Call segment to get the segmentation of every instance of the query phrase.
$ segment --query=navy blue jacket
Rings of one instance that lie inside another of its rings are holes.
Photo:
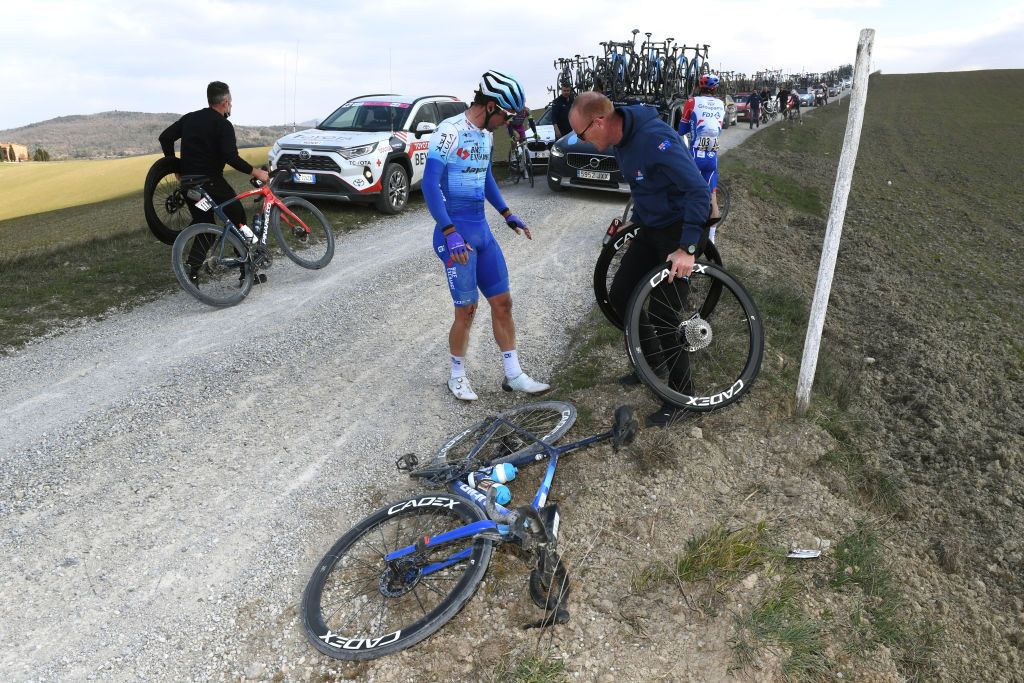
[[[651,228],[658,229],[684,223],[680,245],[696,244],[702,236],[710,211],[710,191],[707,183],[701,175],[691,155],[676,132],[660,118],[656,108],[640,105],[616,108],[616,112],[624,116],[623,139],[613,147],[619,167],[630,186],[634,203],[634,221]]]

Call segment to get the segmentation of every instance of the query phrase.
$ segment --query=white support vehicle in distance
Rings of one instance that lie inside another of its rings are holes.
[[[274,192],[283,196],[296,195],[308,198],[373,203],[384,213],[397,214],[405,208],[411,191],[419,188],[422,182],[429,140],[438,123],[467,109],[469,105],[451,96],[410,97],[392,94],[375,94],[355,98],[343,104],[314,128],[292,133],[276,141],[268,154],[271,170],[281,167],[294,170],[290,175],[278,175],[274,181]]]

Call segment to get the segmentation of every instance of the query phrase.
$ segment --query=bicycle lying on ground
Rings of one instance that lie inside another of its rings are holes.
[[[413,454],[401,457],[395,465],[435,490],[403,499],[375,511],[340,538],[318,564],[303,593],[300,616],[308,639],[317,650],[336,659],[368,660],[397,652],[414,645],[438,630],[466,604],[485,575],[495,544],[514,543],[532,565],[528,589],[534,602],[546,612],[544,618],[527,626],[545,626],[568,621],[569,575],[558,553],[559,519],[558,505],[547,501],[560,455],[609,438],[616,449],[633,441],[638,425],[629,406],[618,407],[610,430],[563,446],[553,446],[574,424],[577,410],[571,403],[548,401],[530,404],[490,417],[452,437],[422,467]],[[490,487],[486,496],[468,481],[492,466],[508,463],[517,466],[545,459],[549,459],[547,470],[531,503],[511,509],[496,502],[496,488]]]
[[[304,198],[291,196],[280,200],[271,189],[273,175],[289,172],[279,168],[272,174],[271,183],[265,184],[255,179],[250,180],[255,189],[246,191],[218,205],[203,186],[210,178],[201,176],[182,176],[180,181],[182,190],[201,211],[213,210],[224,226],[201,223],[184,228],[175,239],[172,248],[172,269],[183,289],[201,302],[218,308],[238,304],[250,291],[254,281],[265,282],[266,276],[258,272],[271,267],[274,257],[267,244],[267,234],[271,229],[282,252],[299,266],[309,269],[322,269],[333,259],[335,244],[332,228],[322,212]],[[243,227],[235,225],[223,211],[223,206],[255,196],[262,202],[249,235],[244,234]]]
[[[521,179],[527,180],[532,188],[534,185],[535,171],[529,150],[527,141],[524,139],[512,139],[508,160],[509,178],[518,184]]]

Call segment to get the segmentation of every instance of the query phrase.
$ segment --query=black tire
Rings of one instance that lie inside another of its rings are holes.
[[[507,166],[508,170],[508,179],[513,181],[516,185],[520,182],[522,175],[522,170],[520,166],[520,160],[517,145],[513,143],[510,148],[509,151]]]
[[[534,188],[535,178],[535,169],[530,155],[528,149],[524,147],[523,151],[525,156],[524,161],[524,170],[531,188]]]
[[[144,181],[144,212],[147,225],[155,237],[165,244],[172,245],[181,231],[191,223],[191,216],[185,196],[175,175],[181,171],[180,160],[175,157],[160,157],[150,168]]]
[[[624,226],[614,237],[609,238],[602,248],[594,268],[593,281],[593,288],[598,307],[610,323],[619,329],[624,329],[623,317],[612,305],[610,301],[609,292],[611,285],[627,246],[639,228],[634,226],[628,228]],[[721,257],[714,243],[707,241],[701,260],[713,263],[718,266],[722,265]],[[631,201],[627,206],[627,214],[631,206]]]
[[[172,246],[172,269],[176,278],[185,291],[203,303],[216,307],[227,307],[237,304],[245,298],[253,286],[254,272],[252,264],[248,257],[248,250],[237,236],[229,232],[225,236],[223,228],[210,224],[199,223],[185,228],[178,236]]]
[[[392,551],[484,519],[481,509],[464,498],[447,493],[424,493],[377,510],[340,538],[318,564],[306,586],[301,600],[301,618],[306,636],[316,649],[333,658],[347,660],[369,660],[401,651],[427,638],[455,616],[472,596],[483,577],[491,556],[494,542],[481,538],[425,550],[390,565],[383,558]],[[424,575],[421,570],[431,563],[446,559],[471,546],[469,556],[443,569]]]
[[[400,213],[408,203],[410,189],[408,172],[401,163],[391,162],[385,165],[381,180],[381,190],[376,203],[376,208],[383,213],[392,215]]]
[[[314,270],[323,268],[331,262],[335,249],[335,239],[330,224],[322,212],[307,200],[295,195],[282,199],[283,204],[300,220],[301,224],[296,223],[276,207],[271,210],[270,220],[274,236],[281,249],[288,258],[301,267]],[[282,228],[282,222],[287,224]]]
[[[719,224],[723,223],[728,215],[730,204],[730,196],[728,186],[720,181],[716,184],[716,192],[720,217]]]
[[[562,192],[566,191],[566,188],[562,186],[560,181],[553,181],[550,175],[546,175],[548,187],[553,192]]]
[[[660,398],[682,409],[704,412],[720,408],[735,402],[748,391],[759,373],[764,347],[763,327],[755,304],[737,280],[717,266],[697,263],[690,277],[669,282],[666,264],[651,270],[632,293],[627,309],[625,334],[628,353],[639,377]]]
[[[448,440],[432,457],[430,466],[454,465],[468,473],[492,465],[514,461],[528,455],[539,453],[544,449],[533,441],[525,439],[505,424],[499,426],[474,456],[471,452],[493,423],[492,417],[465,430]],[[559,401],[542,401],[524,405],[498,414],[533,434],[544,443],[553,444],[571,428],[577,417],[575,405]]]

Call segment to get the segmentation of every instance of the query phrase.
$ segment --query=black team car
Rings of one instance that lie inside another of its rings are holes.
[[[618,167],[617,162],[610,148],[601,153],[590,143],[580,141],[573,131],[554,142],[551,148],[547,174],[547,184],[552,191],[561,191],[571,188],[586,188],[612,191],[628,194],[630,190]]]

